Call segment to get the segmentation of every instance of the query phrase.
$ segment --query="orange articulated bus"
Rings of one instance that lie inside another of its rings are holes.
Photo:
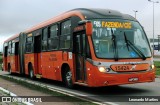
[[[141,25],[136,19],[129,15],[121,13],[117,11],[104,9],[89,9],[81,8],[79,9],[75,9],[64,13],[47,21],[37,25],[25,31],[15,35],[4,42],[3,69],[11,73],[18,73],[21,75],[29,75],[30,79],[37,78],[45,78],[59,81],[63,81],[67,87],[72,87],[76,84],[92,87],[96,87],[105,86],[127,84],[149,82],[153,82],[155,79],[155,70],[153,62],[153,58],[151,53],[151,49],[146,35]]]

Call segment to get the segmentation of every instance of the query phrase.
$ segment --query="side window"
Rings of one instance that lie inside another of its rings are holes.
[[[4,57],[7,57],[8,55],[8,43],[4,43],[3,47],[4,49],[3,48],[4,52]]]
[[[56,25],[52,25],[54,26],[50,26],[49,29],[49,34],[48,38],[52,38],[57,37],[58,30],[58,26]]]
[[[60,43],[60,48],[63,49],[69,49],[70,47],[70,43],[71,29],[71,21],[69,20],[66,21],[61,24],[61,30]]]
[[[12,43],[11,54],[15,54],[15,42]]]
[[[33,40],[32,35],[31,37],[27,37],[26,43],[27,42],[28,43],[32,43]]]
[[[48,28],[44,28],[42,32],[42,51],[46,51],[47,49],[47,44],[48,32]]]
[[[75,49],[76,53],[79,53],[80,55],[81,51],[80,39],[80,35],[77,35],[76,38],[75,42],[76,40],[76,48]]]
[[[9,44],[8,49],[8,55],[12,54],[11,53],[12,44],[11,41],[7,44]]]
[[[70,34],[71,28],[71,22],[72,21],[68,20],[64,22],[63,22],[61,26],[61,35],[65,35]]]
[[[28,53],[33,52],[33,38],[32,33],[31,33],[27,35],[26,42],[26,52]]]
[[[54,50],[58,49],[59,40],[58,37],[58,26],[56,25],[51,26],[49,28],[48,41],[48,49],[50,50]]]
[[[46,29],[43,29],[42,40],[47,40],[48,34],[48,28],[44,28]]]

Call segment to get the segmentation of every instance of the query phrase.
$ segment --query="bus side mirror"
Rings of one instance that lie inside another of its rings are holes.
[[[86,22],[86,34],[87,36],[91,36],[92,34],[92,23],[90,22]]]

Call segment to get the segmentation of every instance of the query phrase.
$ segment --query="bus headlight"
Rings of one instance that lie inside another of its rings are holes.
[[[106,72],[106,68],[104,67],[98,67],[99,71],[102,72]]]
[[[101,72],[106,73],[104,72],[109,72],[111,69],[110,68],[102,67],[98,67],[98,70]]]
[[[151,66],[151,69],[154,69],[155,67],[155,65],[153,63]]]

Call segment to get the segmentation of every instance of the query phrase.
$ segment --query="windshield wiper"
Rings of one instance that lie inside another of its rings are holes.
[[[145,60],[146,59],[145,55],[142,53],[142,51],[137,48],[134,44],[127,39],[125,32],[124,33],[124,34],[126,45],[129,52],[129,45],[142,59]]]
[[[124,36],[126,45],[129,52],[129,45],[127,39],[125,32],[124,31]]]
[[[115,61],[118,61],[118,52],[116,42],[116,37],[113,32],[112,27],[111,29],[112,37],[113,45],[112,43],[114,50],[114,55]]]

